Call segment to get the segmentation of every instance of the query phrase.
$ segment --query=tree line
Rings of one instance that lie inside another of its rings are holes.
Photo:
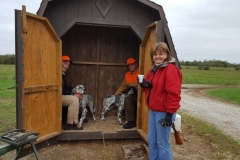
[[[227,61],[215,60],[206,60],[202,61],[204,62],[195,60],[193,61],[187,61],[181,60],[183,61],[179,61],[180,65],[189,66],[201,66],[216,67],[238,67],[239,69],[240,65],[240,64],[232,63],[228,63]]]
[[[15,54],[7,54],[3,55],[0,55],[0,64],[15,64],[16,62]]]
[[[195,60],[193,61],[187,61],[181,60],[183,61],[179,61],[180,65],[186,66],[190,66],[207,67],[238,67],[239,69],[240,65],[240,64],[230,63],[226,62],[228,61],[214,60],[206,60],[202,61],[204,62]],[[7,54],[3,55],[0,55],[0,64],[15,64],[16,62],[15,54]]]

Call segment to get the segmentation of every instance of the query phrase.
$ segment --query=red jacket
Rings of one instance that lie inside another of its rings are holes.
[[[180,104],[181,96],[180,98],[181,90],[182,78],[182,74],[178,68],[173,64],[169,63],[165,63],[159,67],[155,73],[155,75],[151,68],[151,70],[147,73],[146,77],[146,81],[151,82],[152,82],[152,88],[145,88],[145,97],[146,103],[149,108],[154,111],[174,113],[180,108]]]

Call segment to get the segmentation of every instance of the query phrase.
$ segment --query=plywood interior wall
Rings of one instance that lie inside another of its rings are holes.
[[[138,62],[139,56],[139,48],[141,41],[134,33],[131,28],[106,27],[100,26],[76,25],[68,31],[62,38],[63,48],[63,54],[69,55],[73,61],[73,63],[67,72],[67,77],[69,85],[73,87],[79,84],[81,84],[85,86],[87,93],[93,97],[95,105],[97,106],[96,112],[96,116],[99,117],[102,110],[102,106],[103,100],[107,95],[114,94],[120,85],[124,78],[124,75],[127,70],[126,64],[126,60],[130,57],[135,58]],[[117,110],[115,109],[109,112],[107,116],[117,116]]]

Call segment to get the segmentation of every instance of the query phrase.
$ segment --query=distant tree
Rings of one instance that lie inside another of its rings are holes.
[[[180,67],[181,65],[186,66],[196,66],[200,69],[207,65],[209,67],[233,67],[235,68],[236,66],[240,66],[239,62],[238,64],[236,63],[229,63],[226,61],[219,60],[213,59],[215,60],[206,60],[202,61],[204,62],[195,60],[191,61],[185,61],[183,60],[179,61]]]
[[[10,62],[10,64],[15,64],[15,56],[13,56],[9,58]]]
[[[10,64],[10,60],[9,59],[5,59],[3,62],[3,64]]]
[[[203,69],[204,70],[210,70],[210,67],[207,65],[208,66],[204,66]]]
[[[6,54],[4,55],[0,55],[0,64],[15,64],[16,63],[15,56],[14,54]]]
[[[223,67],[226,68],[227,67],[227,63],[225,62],[223,62]]]
[[[181,61],[179,61],[180,66],[181,65],[185,65],[185,61],[183,60]]]
[[[196,60],[194,60],[191,65],[193,66],[197,66],[198,65],[198,61]]]

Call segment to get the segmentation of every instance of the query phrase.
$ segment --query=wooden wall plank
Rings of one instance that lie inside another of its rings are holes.
[[[71,55],[72,60],[74,61],[78,61],[87,62],[85,61],[96,62],[97,60],[97,55],[96,57],[97,49],[97,44],[98,38],[97,40],[98,34],[98,29],[97,27],[93,27],[76,25],[70,29],[67,34],[66,34],[62,37],[63,47],[63,54]]]
[[[112,6],[111,8],[105,17],[106,20],[109,21],[113,21],[111,20],[116,21],[117,17],[117,13],[116,15],[117,12],[116,11],[118,6],[116,4],[118,0],[111,0],[113,5]],[[107,5],[109,5],[108,3]]]
[[[27,30],[27,33],[30,37],[25,40],[25,44],[28,50],[31,50],[31,52],[25,52],[24,55],[27,59],[32,59],[24,62],[25,72],[25,86],[43,85],[47,83],[51,84],[51,83],[55,82],[57,77],[53,75],[55,75],[56,69],[57,67],[55,62],[57,61],[56,55],[52,54],[48,55],[48,53],[56,53],[56,47],[55,40],[51,38],[51,34],[45,34],[46,31],[47,33],[49,28],[45,28],[45,24],[39,22],[32,19],[32,21],[28,21],[28,25],[29,25],[33,26]],[[35,37],[36,34],[42,36],[39,36]],[[49,50],[46,52],[44,51]]]
[[[73,18],[78,17],[79,13],[78,14],[79,9],[78,4],[79,6],[78,1],[79,0],[67,0],[66,3],[66,16],[65,14],[66,18],[66,24],[68,24]]]
[[[159,17],[154,16],[159,14],[155,13],[158,11],[154,10],[151,10],[153,9],[148,6],[142,4],[141,6],[141,10],[140,13],[141,11],[140,17],[141,21],[140,19],[140,26],[146,26],[146,27],[139,27],[139,29],[141,37],[145,36],[144,35],[144,31],[145,32],[147,26],[155,21],[157,19],[159,19]],[[149,14],[150,13],[152,14]]]
[[[121,21],[125,22],[129,22],[129,16],[128,18],[129,8],[129,0],[122,0],[120,1],[116,1],[116,7],[117,5],[116,10],[116,17],[117,15],[116,19],[121,22]]]
[[[92,0],[79,0],[78,4],[79,8],[79,12],[78,16],[80,19],[80,17],[84,19],[91,19],[92,15],[92,8],[91,10],[92,6],[91,8],[92,4]],[[74,16],[73,18],[75,18]]]
[[[58,90],[58,85],[40,85],[42,86],[37,86],[25,87],[24,89],[24,93],[29,94],[29,93],[38,92],[43,92],[54,91]]]
[[[92,0],[92,7],[91,5],[92,13],[92,17],[90,18],[97,20],[104,20],[109,21],[114,20],[115,22],[116,18],[116,12],[117,6],[114,4],[116,4],[116,0],[109,0],[110,3],[109,3],[106,1],[101,1],[101,2],[97,4],[99,5],[95,4],[99,1]]]
[[[51,12],[52,17],[50,18],[52,18],[51,22],[56,32],[59,32],[66,24],[66,10],[65,12],[66,6],[65,1],[52,1],[52,7],[54,8],[51,8],[52,14]]]
[[[140,4],[136,1],[129,1],[129,22],[131,23],[134,28],[135,32],[139,33],[140,29],[140,20],[141,22],[140,16],[141,12],[140,8]]]
[[[23,114],[24,114],[24,118],[23,124],[24,122],[24,128],[26,128],[29,130],[37,131],[41,133],[41,137],[46,135],[52,132],[55,132],[59,122],[57,121],[56,112],[57,107],[54,107],[56,102],[56,96],[55,92],[48,92],[48,93],[41,94],[43,93],[38,93],[28,94],[25,96],[26,102],[27,105],[23,106],[25,107]],[[39,103],[40,100],[43,103]]]
[[[43,17],[47,17],[48,19],[51,23],[53,26],[52,18],[52,14],[53,4],[50,2],[48,2],[47,6],[43,14]]]
[[[124,74],[127,70],[127,68],[126,67],[118,66],[100,66],[99,77],[99,88],[95,91],[97,91],[99,95],[98,100],[99,98],[99,102],[98,107],[99,107],[98,111],[98,115],[100,115],[102,110],[103,99],[109,95],[114,94],[122,82],[124,78]],[[113,110],[108,113],[107,113],[105,117],[117,116],[117,109],[116,106]]]

